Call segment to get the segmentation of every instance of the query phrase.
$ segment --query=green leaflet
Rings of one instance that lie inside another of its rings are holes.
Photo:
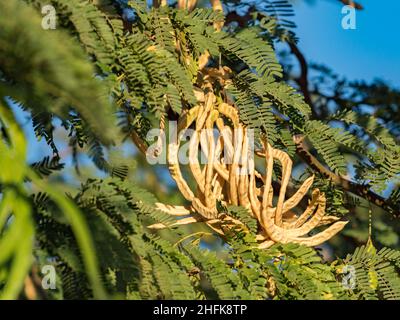
[[[11,112],[4,103],[0,105],[0,120],[8,134],[9,142],[8,146],[3,138],[1,142],[0,149],[2,167],[14,168],[10,171],[2,170],[0,177],[0,184],[7,184],[3,191],[0,210],[0,228],[6,231],[0,242],[1,253],[0,258],[0,269],[5,262],[12,259],[7,281],[4,287],[0,292],[0,297],[4,299],[13,299],[17,297],[32,262],[32,258],[34,227],[32,220],[32,209],[27,196],[27,192],[23,179],[28,178],[55,202],[71,222],[73,230],[82,251],[83,260],[93,288],[94,297],[105,298],[105,293],[99,279],[99,273],[93,246],[87,227],[78,210],[65,195],[53,186],[51,188],[37,177],[26,164],[26,144],[24,136],[18,125],[15,121]],[[14,221],[9,225],[5,224],[7,219]]]
[[[51,257],[61,286],[57,293],[49,293],[49,298],[86,299],[109,297],[123,299],[400,299],[399,252],[386,248],[376,251],[362,246],[345,259],[326,263],[316,249],[290,244],[277,244],[267,250],[258,249],[254,234],[258,227],[244,207],[229,207],[224,213],[242,221],[245,226],[226,233],[223,238],[212,234],[205,224],[197,223],[194,230],[191,226],[170,227],[177,219],[156,208],[154,195],[129,180],[129,166],[123,165],[113,166],[104,145],[114,140],[116,129],[111,101],[118,105],[119,126],[127,136],[134,130],[143,140],[164,114],[173,119],[198,103],[192,90],[202,87],[207,72],[199,72],[197,59],[207,51],[211,55],[206,67],[216,72],[229,71],[226,78],[215,80],[213,89],[219,101],[232,102],[238,108],[241,122],[256,131],[257,137],[264,136],[276,147],[287,151],[297,165],[293,135],[303,134],[311,153],[338,174],[346,174],[349,157],[355,157],[355,180],[368,184],[376,190],[384,190],[389,182],[398,180],[400,151],[394,136],[373,117],[362,117],[347,109],[325,119],[316,118],[302,96],[284,80],[288,79],[277,59],[273,40],[296,42],[292,29],[294,25],[285,18],[293,12],[287,1],[277,0],[268,1],[263,11],[253,15],[249,26],[226,28],[218,33],[212,25],[225,19],[224,14],[200,7],[190,12],[169,8],[149,9],[145,1],[131,1],[130,6],[136,9],[137,19],[129,24],[121,20],[118,9],[111,1],[51,0],[57,11],[57,31],[44,31],[40,27],[40,10],[45,0],[26,0],[30,7],[17,0],[0,3],[0,15],[15,19],[1,19],[0,51],[1,127],[0,154],[0,174],[0,298],[18,298],[31,265],[42,267]],[[89,179],[67,196],[53,182],[52,172],[63,169],[53,134],[55,117],[62,119],[75,160],[82,150],[109,178]],[[29,166],[26,162],[26,140],[10,112],[8,96],[30,114],[37,138],[45,138],[55,157],[46,157]],[[347,193],[320,176],[316,176],[315,184],[328,198],[327,214],[340,216],[349,211]],[[357,282],[353,290],[343,286],[345,264],[354,267]],[[168,227],[160,232],[147,227],[156,222]],[[399,192],[394,189],[389,200],[398,204]]]
[[[7,1],[0,4],[0,12],[3,17],[13,16],[14,19],[1,18],[0,55],[7,58],[1,60],[0,69],[4,77],[0,83],[3,93],[23,103],[30,108],[43,111],[47,109],[61,117],[66,117],[70,107],[74,107],[82,116],[88,124],[104,142],[111,143],[115,134],[112,122],[111,106],[106,96],[106,90],[99,82],[94,79],[94,68],[86,59],[81,49],[63,32],[57,30],[47,31],[42,29],[40,16],[30,7],[19,1]],[[13,81],[18,85],[10,85]],[[67,45],[69,50],[64,50]]]

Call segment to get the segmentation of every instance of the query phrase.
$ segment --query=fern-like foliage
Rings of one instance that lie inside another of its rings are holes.
[[[266,251],[257,248],[251,221],[244,220],[244,227],[227,234],[228,247],[221,253],[222,259],[213,252],[203,247],[201,239],[193,233],[183,237],[182,230],[174,228],[165,231],[171,240],[165,240],[145,226],[157,222],[170,226],[176,220],[156,209],[154,205],[156,197],[130,182],[114,179],[88,181],[74,199],[89,223],[92,235],[97,245],[98,258],[103,276],[102,280],[110,295],[132,299],[185,299],[208,298],[231,299],[351,299],[366,298],[369,291],[363,282],[364,276],[376,275],[384,298],[395,298],[399,288],[396,284],[399,279],[397,269],[399,252],[387,249],[380,250],[372,262],[365,262],[370,258],[363,248],[357,249],[354,255],[330,264],[324,263],[318,252],[311,248],[294,244],[276,245]],[[35,220],[38,226],[38,240],[61,272],[62,294],[65,299],[91,298],[91,291],[82,266],[81,257],[71,230],[47,197],[35,197],[36,207]],[[354,290],[350,291],[342,284],[341,262],[355,267],[361,295]],[[230,207],[226,213],[238,219],[246,217],[244,208]],[[372,275],[370,265],[375,267]],[[384,260],[393,263],[390,267]]]
[[[388,248],[384,248],[378,251],[371,245],[357,248],[353,255],[348,255],[344,261],[345,265],[353,268],[350,275],[354,277],[353,288],[349,288],[356,297],[360,299],[377,299],[398,300],[400,297],[400,280],[398,272],[400,257],[399,252]],[[347,268],[347,272],[351,269]]]
[[[1,5],[2,24],[1,43],[1,56],[8,59],[3,59],[0,66],[2,95],[8,95],[34,110],[39,111],[49,111],[61,117],[66,117],[70,107],[74,107],[100,137],[109,142],[113,135],[113,126],[104,119],[112,119],[111,108],[107,100],[105,87],[93,80],[93,66],[87,61],[83,52],[72,39],[68,38],[65,33],[57,31],[47,32],[41,28],[41,20],[39,15],[30,7],[19,1],[10,1]],[[9,19],[5,17],[13,15],[16,19]],[[64,50],[64,45],[70,47],[68,51]],[[13,86],[18,82],[18,87]],[[19,39],[16,43],[13,39]]]
[[[174,225],[179,219],[157,208],[158,199],[132,179],[128,164],[115,165],[110,161],[108,144],[133,135],[144,141],[149,130],[166,119],[175,119],[198,103],[198,94],[210,83],[218,102],[228,102],[237,109],[242,123],[256,132],[256,138],[264,137],[276,148],[286,151],[297,164],[295,136],[300,135],[314,157],[341,179],[346,177],[376,192],[382,192],[390,185],[393,189],[387,201],[398,206],[400,195],[393,182],[398,182],[400,168],[398,139],[392,134],[399,128],[352,109],[352,104],[341,96],[332,98],[336,103],[346,105],[333,112],[307,104],[278,60],[276,53],[276,41],[295,43],[294,25],[289,19],[294,11],[287,0],[278,0],[246,2],[246,16],[237,15],[243,2],[224,0],[226,14],[207,8],[196,8],[190,11],[166,6],[155,8],[142,1],[51,0],[57,12],[57,30],[46,31],[41,28],[41,9],[49,0],[9,0],[0,3],[0,298],[28,297],[23,287],[26,276],[47,263],[55,266],[60,287],[43,298],[84,299],[101,298],[140,299],[400,299],[399,252],[388,247],[378,251],[370,244],[359,247],[344,259],[326,262],[319,249],[293,244],[276,244],[268,249],[259,249],[256,239],[258,224],[245,207],[218,205],[222,235],[214,233],[204,222],[198,222],[194,228]],[[78,163],[79,153],[85,153],[106,177],[81,178],[81,187],[68,185],[68,195],[52,178],[53,171],[64,171],[66,160],[57,143],[56,120],[67,133],[72,160]],[[310,167],[305,173],[315,175],[315,184],[327,199],[327,215],[339,217],[349,214],[362,199],[351,199],[348,192]],[[12,111],[19,107],[29,113],[36,137],[46,141],[52,154],[35,163],[27,164],[27,140]],[[400,96],[381,85],[373,88],[352,83],[364,96],[360,103],[381,104],[381,100],[368,101],[368,93],[379,90],[390,96],[391,108]],[[228,217],[243,222],[233,228]],[[121,13],[121,8],[130,10],[131,18]],[[227,26],[217,31],[215,27],[225,21]],[[165,228],[159,231],[151,226],[160,224]],[[349,277],[348,270],[354,270],[354,278]],[[349,166],[349,157],[354,159],[354,166]],[[293,186],[298,187],[301,182],[294,179]],[[281,180],[280,174],[275,173],[274,180]],[[132,174],[138,176],[143,173],[139,169]],[[321,112],[327,116],[316,119]],[[116,125],[114,113],[120,121]]]

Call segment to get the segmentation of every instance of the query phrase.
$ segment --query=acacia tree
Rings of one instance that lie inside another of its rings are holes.
[[[0,3],[0,93],[0,123],[2,136],[0,147],[0,298],[24,298],[81,299],[114,297],[129,299],[400,299],[400,252],[396,250],[398,225],[388,218],[398,218],[400,194],[396,186],[389,197],[383,197],[383,191],[398,182],[400,169],[398,137],[399,92],[380,82],[370,84],[342,80],[327,68],[308,64],[297,46],[294,25],[288,18],[294,13],[288,1],[211,1],[211,6],[194,0],[168,4],[164,1],[153,1],[152,5],[139,1],[51,0],[57,19],[57,30],[43,30],[41,11],[49,0],[14,0]],[[27,163],[27,138],[15,116],[20,108],[29,114],[36,138],[46,140],[52,155],[34,163]],[[168,170],[175,182],[166,193],[161,192],[160,181],[146,190],[137,178],[143,171],[156,168],[142,165],[146,159],[166,159],[160,177]],[[73,182],[55,133],[60,127],[64,130],[80,187]],[[124,141],[132,141],[140,154],[136,155],[136,168],[132,168],[130,156],[113,159],[111,150],[124,150]],[[46,265],[54,266],[56,290],[43,290],[41,270]],[[180,163],[178,153],[187,129],[193,129],[188,147],[189,165]],[[102,176],[81,170],[78,165],[82,153],[92,158],[91,166],[103,171]],[[276,58],[276,43],[284,44],[289,50],[281,65]],[[374,239],[364,228],[369,216],[378,227]],[[326,258],[320,247],[332,249],[345,258]],[[159,135],[154,142],[145,139],[152,128],[159,128]],[[248,151],[249,136],[254,137],[254,158]],[[299,63],[300,76],[295,75],[292,63]],[[292,175],[292,167],[302,172],[296,180]],[[375,109],[373,116],[365,111],[365,104]],[[163,139],[171,134],[178,139]]]

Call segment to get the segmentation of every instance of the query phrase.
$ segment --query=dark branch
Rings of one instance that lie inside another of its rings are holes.
[[[334,173],[328,169],[316,158],[309,152],[304,144],[304,136],[295,136],[294,141],[296,145],[296,152],[299,157],[313,169],[329,179],[344,190],[354,194],[365,199],[375,205],[392,214],[396,217],[400,217],[400,210],[399,205],[395,204],[371,191],[369,185],[364,185],[358,184],[347,179]]]
[[[304,56],[299,49],[295,43],[290,42],[288,43],[292,53],[295,55],[299,63],[300,67],[300,76],[296,79],[295,79],[299,86],[304,96],[305,101],[311,108],[314,117],[316,117],[316,113],[314,105],[312,101],[309,89],[308,80],[308,65],[306,60]]]

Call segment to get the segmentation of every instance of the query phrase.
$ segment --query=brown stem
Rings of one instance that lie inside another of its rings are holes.
[[[352,0],[338,0],[341,1],[344,5],[348,5],[358,10],[362,10],[364,9],[362,5],[359,3]]]
[[[304,99],[306,103],[310,106],[314,117],[316,116],[315,108],[311,98],[311,95],[309,90],[308,79],[308,65],[306,60],[304,56],[296,44],[292,42],[288,42],[290,48],[292,53],[294,54],[298,61],[300,66],[300,75],[296,80],[304,96]]]
[[[141,138],[136,131],[132,130],[131,137],[131,138],[133,142],[139,150],[139,151],[145,155],[146,155],[147,148],[148,148],[146,144]]]
[[[313,169],[320,173],[327,178],[342,188],[346,191],[354,194],[365,199],[375,205],[391,213],[396,217],[400,217],[400,208],[395,204],[391,203],[386,199],[382,197],[371,191],[369,185],[364,185],[358,184],[347,179],[341,176],[334,173],[327,168],[315,157],[310,153],[304,143],[304,136],[295,136],[294,141],[296,145],[296,151],[297,155]]]

